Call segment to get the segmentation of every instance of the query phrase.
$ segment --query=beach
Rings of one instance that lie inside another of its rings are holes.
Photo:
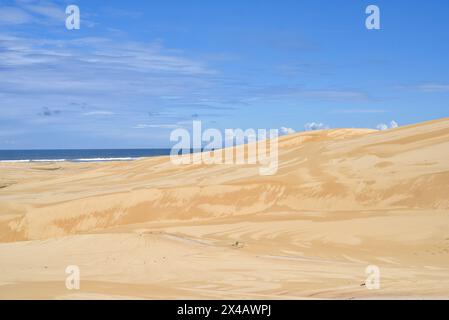
[[[364,129],[335,129],[296,133],[279,138],[279,168],[274,176],[261,176],[257,165],[214,165],[200,164],[174,165],[166,155],[124,162],[84,163],[57,162],[27,163],[0,163],[0,299],[382,299],[449,298],[449,119],[445,118],[383,131]],[[79,290],[67,290],[65,268],[71,265],[79,266],[81,278]],[[375,265],[380,269],[380,289],[370,290],[366,284],[366,267]]]

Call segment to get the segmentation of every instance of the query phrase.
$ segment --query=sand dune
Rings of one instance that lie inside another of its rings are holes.
[[[449,298],[449,118],[385,131],[343,129],[309,132],[282,137],[279,142],[279,170],[275,176],[260,176],[256,165],[173,165],[166,156],[130,162],[102,163],[0,163],[0,298],[56,298],[67,299],[90,298],[223,298],[288,299],[313,298]],[[66,265],[78,265],[81,270],[81,291],[70,291],[65,288]],[[364,284],[367,265],[377,265],[381,271],[381,289],[369,291]]]

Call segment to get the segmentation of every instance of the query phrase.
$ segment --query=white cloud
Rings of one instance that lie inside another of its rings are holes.
[[[383,131],[390,129],[394,129],[399,127],[398,123],[394,120],[390,122],[390,125],[383,123],[378,124],[376,127],[378,130]]]
[[[395,129],[393,128],[398,128],[399,126],[397,122],[393,120],[393,121],[390,122],[390,128]]]
[[[304,126],[304,127],[306,131],[310,131],[325,130],[330,128],[326,125],[322,123],[310,122],[312,123],[306,123]]]
[[[281,127],[280,130],[281,135],[287,135],[292,134],[296,132],[294,129],[285,127]]]

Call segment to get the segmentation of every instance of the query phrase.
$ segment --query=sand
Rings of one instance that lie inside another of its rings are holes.
[[[279,170],[275,176],[260,176],[257,165],[173,165],[166,156],[129,162],[94,163],[0,163],[0,299],[377,299],[449,298],[449,119],[442,119],[386,131],[343,129],[300,133],[282,137],[279,142]],[[69,265],[78,265],[81,273],[81,290],[67,290],[65,269]],[[365,269],[370,265],[378,266],[381,273],[379,290],[368,290]]]

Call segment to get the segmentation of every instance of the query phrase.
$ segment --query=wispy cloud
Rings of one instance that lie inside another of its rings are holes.
[[[167,129],[176,129],[182,127],[178,124],[138,124],[132,128],[137,129],[143,129],[150,128]]]
[[[443,83],[422,83],[424,84],[414,85],[407,85],[395,87],[398,88],[396,89],[417,91],[427,93],[428,93],[449,92],[449,84]]]
[[[108,111],[89,111],[91,112],[86,112],[82,114],[85,116],[110,116],[115,114],[114,112]]]
[[[389,112],[387,110],[379,109],[337,109],[332,111],[331,112],[331,113],[338,114],[376,114]]]
[[[168,72],[176,74],[194,75],[201,74],[213,74],[212,70],[207,69],[203,64],[174,54],[157,43],[146,44],[137,42],[117,42],[107,38],[81,38],[70,40],[58,40],[21,38],[0,34],[0,39],[3,49],[0,53],[0,66],[13,67],[46,65],[60,65],[67,62],[84,64],[80,67],[88,65],[99,69],[113,66],[115,70],[143,72]]]
[[[0,4],[0,25],[15,25],[30,24],[45,25],[64,22],[66,17],[65,12],[65,6],[62,4],[57,5],[51,1],[25,0],[15,0],[15,6],[5,6]]]
[[[25,11],[19,8],[15,7],[0,6],[0,25],[17,25],[34,22],[34,20],[33,16],[29,14]]]
[[[208,78],[215,73],[201,62],[177,55],[157,44],[147,44],[135,42],[124,42],[118,43],[106,38],[81,38],[69,40],[29,39],[0,34],[0,67],[2,71],[2,77],[0,81],[0,90],[5,93],[16,94],[22,93],[40,95],[60,95],[68,92],[82,96],[105,93],[117,95],[121,93],[127,96],[144,96],[156,98],[170,95],[174,92],[183,95],[208,85]]]
[[[89,133],[98,137],[113,137],[117,139],[133,139],[141,141],[148,139],[148,133],[132,130],[136,134],[126,133],[133,126],[142,129],[153,130],[151,134],[161,139],[158,130],[162,128],[171,128],[179,121],[188,117],[202,108],[209,109],[225,107],[221,100],[204,102],[200,99],[207,97],[209,88],[216,86],[215,82],[216,72],[203,61],[199,61],[163,46],[159,42],[147,43],[123,40],[119,41],[102,37],[87,37],[56,39],[34,37],[26,38],[0,32],[0,92],[2,104],[2,114],[0,120],[8,120],[5,129],[16,126],[23,127],[29,132],[39,132],[53,136],[52,132],[64,132],[64,135],[81,137]],[[158,119],[164,121],[162,126],[148,121],[148,112],[154,112],[166,115],[171,107],[176,115],[169,119]],[[177,95],[177,100],[160,98]]]
[[[248,90],[248,96],[251,96],[253,101],[270,99],[272,100],[279,99],[277,100],[288,99],[298,99],[315,101],[336,102],[365,102],[373,100],[368,94],[360,90],[350,90],[342,88],[336,89],[319,89],[302,87],[272,86],[265,87],[258,87]]]
[[[449,84],[438,84],[432,83],[434,84],[425,84],[417,86],[417,89],[424,92],[449,92]]]
[[[64,22],[66,17],[65,12],[65,5],[57,5],[49,1],[40,1],[20,0],[16,2],[25,10],[29,12],[37,15],[44,18],[58,22]]]

